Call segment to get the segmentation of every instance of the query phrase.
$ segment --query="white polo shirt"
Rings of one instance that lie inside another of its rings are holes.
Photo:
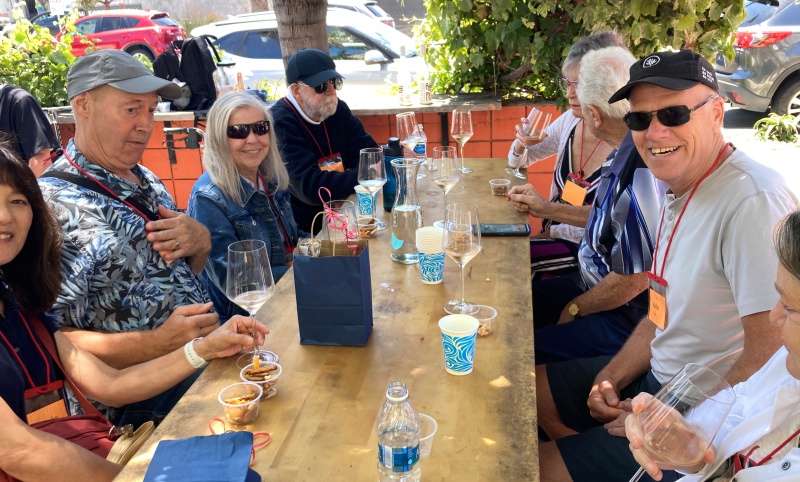
[[[663,275],[668,284],[666,300],[669,323],[664,330],[657,329],[652,345],[651,369],[660,383],[668,382],[687,362],[703,363],[724,376],[742,352],[744,337],[741,317],[771,310],[778,298],[774,286],[777,264],[772,238],[774,227],[781,218],[797,209],[797,200],[778,173],[753,160],[740,150],[736,151],[700,184],[684,214],[669,251]],[[667,244],[689,192],[678,199],[668,191],[662,203],[663,220],[655,263],[660,273]]]

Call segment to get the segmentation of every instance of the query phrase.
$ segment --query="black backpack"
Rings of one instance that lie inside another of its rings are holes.
[[[220,61],[221,57],[209,36],[204,35],[185,40],[182,45],[181,52],[180,70],[183,78],[179,79],[188,84],[192,92],[191,99],[185,110],[204,110],[210,108],[216,98],[216,91],[213,79],[213,73],[216,69],[216,64]]]
[[[153,67],[155,75],[161,78],[172,81],[174,79],[182,80],[183,76],[180,69],[179,46],[172,42],[164,52],[157,56],[153,63]]]

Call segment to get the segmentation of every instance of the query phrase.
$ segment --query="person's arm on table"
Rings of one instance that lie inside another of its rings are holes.
[[[529,184],[514,186],[510,189],[508,199],[513,203],[515,208],[521,212],[526,212],[535,217],[545,219],[550,219],[562,223],[568,224],[582,228],[586,226],[591,209],[590,205],[575,206],[563,203],[557,203],[549,202],[539,194],[533,186]]]
[[[606,276],[600,282],[589,290],[573,299],[562,311],[558,323],[565,323],[575,320],[569,313],[569,304],[575,301],[580,309],[581,316],[615,309],[629,302],[648,287],[647,273],[620,274],[612,271]]]
[[[13,478],[28,481],[80,480],[93,481],[111,481],[123,467],[110,462],[75,444],[64,439],[30,427],[15,414],[1,397],[0,400],[0,469]]]
[[[146,228],[149,232],[146,237],[153,245],[153,249],[160,252],[164,252],[164,257],[169,263],[184,256],[192,269],[197,275],[203,270],[211,247],[211,240],[209,230],[203,225],[188,215],[171,210],[163,206],[158,206],[158,213],[161,219],[147,223]]]
[[[99,358],[112,367],[120,369],[151,360],[173,351],[192,339],[206,336],[218,327],[218,314],[209,312],[214,304],[209,303],[178,306],[161,326],[153,330],[113,333],[102,333],[65,326],[59,330],[76,345]]]
[[[656,334],[656,326],[645,317],[639,323],[618,353],[596,377],[588,398],[587,403],[592,417],[601,422],[609,422],[616,419],[622,414],[630,411],[630,403],[620,400],[620,390],[624,388],[637,378],[645,374],[650,369],[651,353],[650,344]]]
[[[160,357],[119,370],[112,368],[90,353],[73,344],[68,338],[57,332],[55,337],[60,357],[65,370],[88,397],[113,406],[118,406],[152,397],[172,387],[195,371],[185,355],[183,345]],[[236,315],[226,323],[206,336],[192,342],[197,355],[205,361],[231,356],[254,346],[252,335],[254,322],[258,332],[258,343],[263,342],[264,334],[270,332],[262,324],[248,317]]]

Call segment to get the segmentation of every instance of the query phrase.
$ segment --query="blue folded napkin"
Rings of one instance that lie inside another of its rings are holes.
[[[164,440],[159,443],[144,478],[144,482],[241,482],[260,481],[262,477],[248,468],[253,444],[253,433],[244,432],[230,432],[219,435],[201,436],[178,440]]]

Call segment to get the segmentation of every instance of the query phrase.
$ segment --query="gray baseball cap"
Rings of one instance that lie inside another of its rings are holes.
[[[105,49],[89,53],[75,62],[68,73],[67,78],[67,92],[70,100],[80,94],[105,85],[109,85],[122,91],[134,94],[144,94],[154,92],[167,99],[177,99],[181,97],[181,88],[176,84],[156,76],[136,58],[124,51]]]

